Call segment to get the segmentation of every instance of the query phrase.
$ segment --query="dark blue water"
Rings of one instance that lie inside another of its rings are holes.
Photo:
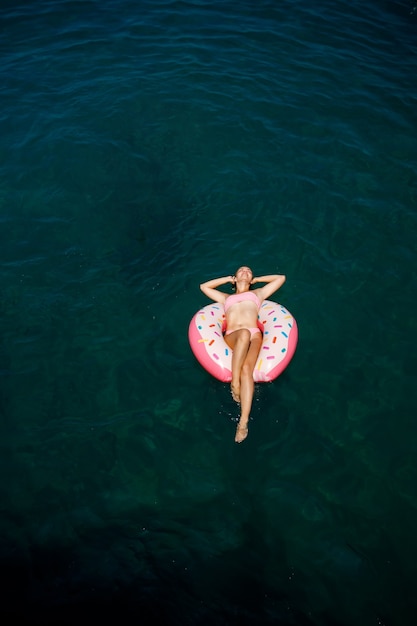
[[[416,358],[417,216],[417,7],[407,0],[229,1],[126,0],[16,2],[1,2],[0,212],[1,226],[1,513],[0,522],[1,614],[2,622],[68,626],[107,621],[116,624],[346,626],[414,626],[417,618]],[[196,361],[186,340],[189,320],[206,301],[197,286],[204,280],[230,274],[241,264],[250,264],[257,275],[281,272],[288,278],[277,297],[296,317],[300,331],[297,352],[288,369],[272,384],[257,385],[248,439],[239,446],[233,440],[238,411],[227,386],[211,378]]]

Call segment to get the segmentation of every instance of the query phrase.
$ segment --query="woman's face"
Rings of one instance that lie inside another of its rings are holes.
[[[248,267],[246,266],[242,266],[237,270],[235,274],[236,280],[246,280],[249,282],[251,282],[253,278],[253,274],[252,270]]]

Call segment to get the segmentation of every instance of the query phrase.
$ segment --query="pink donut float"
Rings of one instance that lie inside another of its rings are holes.
[[[295,319],[288,310],[276,302],[265,300],[261,306],[258,317],[258,325],[263,333],[263,340],[259,355],[254,370],[254,382],[269,382],[277,378],[289,364],[294,354],[298,339],[298,329]],[[223,382],[230,382],[232,377],[231,369],[232,351],[227,345],[223,337],[223,333],[225,326],[225,317],[223,305],[214,303],[204,307],[195,313],[189,325],[188,335],[190,346],[194,355],[202,367],[214,377]]]

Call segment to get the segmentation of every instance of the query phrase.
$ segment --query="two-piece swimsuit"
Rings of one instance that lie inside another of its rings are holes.
[[[238,303],[245,301],[251,301],[255,303],[259,311],[261,305],[261,301],[255,293],[251,291],[246,292],[233,294],[227,297],[224,303],[225,314],[231,306]],[[254,334],[261,331],[259,327],[254,327],[246,329],[249,330],[252,338]],[[225,335],[235,332],[234,330],[226,330]]]

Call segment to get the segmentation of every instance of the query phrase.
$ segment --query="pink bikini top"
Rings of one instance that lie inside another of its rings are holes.
[[[224,308],[225,312],[233,305],[240,302],[245,301],[250,301],[254,302],[259,310],[261,303],[258,297],[255,293],[251,291],[246,292],[233,294],[227,297],[224,304]]]

